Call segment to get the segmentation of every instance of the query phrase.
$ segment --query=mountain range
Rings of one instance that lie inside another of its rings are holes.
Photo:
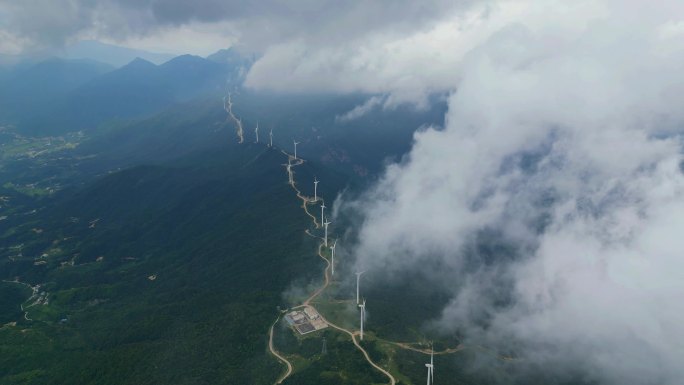
[[[129,384],[178,383],[273,384],[283,370],[266,349],[269,326],[306,288],[320,284],[323,263],[315,253],[317,241],[308,234],[319,232],[306,216],[285,172],[294,140],[299,141],[298,155],[306,160],[293,174],[301,194],[312,195],[314,177],[321,181],[316,194],[332,202],[342,190],[353,195],[377,177],[389,159],[398,160],[407,152],[418,127],[443,125],[444,98],[436,94],[428,109],[418,110],[409,106],[374,110],[347,122],[337,119],[374,95],[303,95],[262,92],[241,87],[243,77],[252,60],[227,49],[205,59],[185,54],[158,65],[139,58],[119,68],[89,60],[50,59],[15,70],[2,82],[0,125],[0,221],[0,341],[0,382],[10,384]],[[341,384],[380,383],[384,380],[344,336],[331,331],[298,340],[283,323],[278,323],[274,342],[282,352],[307,364],[285,380],[284,384]],[[416,294],[405,298],[434,313],[437,293],[413,287],[386,291],[369,288],[378,298],[375,332],[379,338],[409,338],[421,320],[412,316],[397,324],[392,295],[407,289]],[[420,354],[407,352],[387,353],[380,340],[363,344],[375,360],[401,359],[406,384],[418,376]],[[230,91],[233,111],[244,127],[244,142],[238,142],[237,126],[227,112],[224,98]],[[440,361],[453,378],[467,381],[484,378]],[[348,289],[341,282],[333,301],[343,301]],[[491,369],[495,377],[505,376],[505,368]],[[321,354],[321,337],[326,339],[326,354]],[[272,130],[274,147],[265,145]],[[253,129],[259,123],[259,144]],[[483,359],[468,354],[465,361]],[[339,269],[350,269],[341,259]]]

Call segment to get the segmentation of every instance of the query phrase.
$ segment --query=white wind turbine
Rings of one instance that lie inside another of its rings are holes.
[[[360,302],[359,303],[359,298],[360,276],[366,271],[360,271],[362,272],[357,272],[355,273],[357,277],[356,282],[356,298],[357,306]]]
[[[362,303],[358,305],[361,310],[360,315],[360,340],[363,341],[364,325],[365,315],[365,311],[366,301],[364,298],[363,303]]]
[[[431,343],[430,363],[424,365],[428,368],[427,377],[427,385],[434,385],[434,363],[433,358],[434,352],[432,344]]]
[[[313,202],[316,202],[317,200],[317,186],[319,182],[315,176],[314,185],[314,198]]]
[[[259,127],[258,120],[255,128],[255,132],[256,142],[254,143],[259,143],[259,135],[258,133]]]
[[[297,159],[297,144],[301,143],[299,142],[297,142],[293,140],[294,146],[294,159]]]
[[[270,142],[269,147],[273,147],[272,141],[273,137],[273,130],[271,129],[269,133]]]
[[[324,201],[321,206],[321,224],[323,224],[324,220],[324,210],[326,207],[324,203]]]
[[[335,276],[334,275],[334,258],[336,245],[337,239],[336,239],[331,247],[330,246],[331,252],[331,275]]]
[[[324,242],[325,247],[329,246],[328,245],[328,225],[332,223],[331,221],[327,221],[323,223],[325,227],[325,231]]]

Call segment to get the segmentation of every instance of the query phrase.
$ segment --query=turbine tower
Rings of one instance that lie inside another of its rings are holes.
[[[333,222],[327,221],[323,223],[325,227],[325,231],[324,242],[325,247],[329,246],[328,245],[328,225],[332,223]]]
[[[334,276],[334,258],[336,245],[337,239],[336,239],[331,247],[331,275]]]
[[[366,271],[360,271],[362,272],[357,272],[355,273],[357,277],[356,282],[356,298],[357,306],[360,302],[359,301],[359,292],[360,280],[360,276]]]
[[[258,133],[259,127],[258,120],[255,128],[255,132],[256,142],[254,143],[259,143],[259,135]]]
[[[273,130],[271,129],[269,133],[270,142],[269,147],[273,147],[272,141],[273,137]]]
[[[317,186],[319,182],[315,176],[314,185],[314,198],[313,202],[316,202],[317,200]]]
[[[324,210],[326,207],[323,202],[321,206],[321,224],[323,224],[324,220]]]
[[[364,325],[365,314],[365,310],[366,300],[364,299],[362,304],[358,305],[361,310],[360,315],[360,340],[363,341]]]
[[[297,144],[301,143],[299,142],[297,142],[293,140],[294,146],[294,159],[297,159]]]
[[[434,352],[432,344],[431,343],[430,363],[424,365],[428,368],[427,375],[427,385],[434,385],[434,363],[433,358]]]

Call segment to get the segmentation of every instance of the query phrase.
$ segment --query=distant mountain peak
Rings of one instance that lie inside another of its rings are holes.
[[[136,58],[126,65],[126,67],[156,67],[156,65],[151,62],[146,60],[139,57],[136,57]]]
[[[131,62],[134,58],[138,57],[156,64],[160,64],[173,58],[173,54],[151,52],[143,50],[123,47],[90,40],[86,40],[77,42],[66,48],[65,56],[69,58],[88,58],[107,63],[116,67],[121,67]]]
[[[231,47],[232,48],[222,49],[206,57],[207,60],[222,64],[227,64],[235,66],[239,65],[241,66],[250,67],[253,62],[255,61],[253,57],[244,56],[235,49]]]
[[[209,62],[208,60],[203,58],[199,56],[188,54],[177,56],[161,65],[162,67],[167,66],[171,66],[179,64],[205,63]]]
[[[154,66],[155,64],[150,61],[144,59],[139,56],[129,62],[128,65],[145,65]]]

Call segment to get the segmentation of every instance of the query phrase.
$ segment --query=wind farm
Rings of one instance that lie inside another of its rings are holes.
[[[47,275],[39,281],[23,275],[15,282],[0,285],[40,287],[45,293],[34,306],[35,298],[25,303],[17,303],[17,331],[30,325],[79,333],[81,314],[103,314],[97,325],[117,328],[113,336],[127,335],[127,329],[153,335],[155,330],[168,330],[164,320],[179,322],[170,316],[176,308],[182,282],[206,281],[206,286],[191,288],[184,294],[193,300],[186,305],[201,316],[203,321],[184,330],[170,342],[182,339],[219,357],[200,359],[208,362],[243,362],[243,345],[229,345],[243,337],[251,340],[245,346],[258,346],[260,336],[269,342],[253,354],[263,378],[254,383],[269,383],[271,378],[285,384],[301,381],[302,376],[319,375],[337,360],[347,366],[336,372],[360,384],[406,382],[406,365],[420,369],[422,379],[425,360],[411,357],[422,356],[421,337],[414,334],[391,335],[383,317],[388,303],[374,286],[377,275],[372,270],[359,276],[355,253],[344,218],[337,217],[336,197],[346,181],[318,159],[305,157],[317,149],[297,145],[297,159],[286,130],[243,107],[243,98],[238,92],[216,97],[213,107],[216,112],[216,123],[206,124],[212,146],[176,164],[114,172],[101,177],[110,193],[99,192],[88,197],[106,196],[107,200],[93,202],[77,194],[66,212],[72,215],[54,221],[59,226],[50,231],[48,223],[31,223],[16,234],[39,237],[49,248],[34,258],[30,253],[34,245],[23,246],[21,242],[10,242],[6,255],[41,270],[57,264],[54,274],[87,277],[90,271],[105,284],[114,278],[118,293],[109,293],[104,286],[76,288],[79,296],[89,293],[71,307],[64,306],[68,288],[57,288]],[[157,248],[149,262],[139,241],[122,245],[117,253],[92,249],[78,250],[82,240],[94,244],[100,239],[117,246],[117,235],[110,230],[124,223]],[[106,308],[109,301],[123,307],[116,296],[131,308],[144,301],[147,306],[138,313],[155,321],[147,330],[143,318],[120,324]],[[18,218],[31,220],[44,214],[27,209],[1,213],[2,225]],[[180,220],[184,229],[166,226],[145,231],[143,223],[154,223],[161,217]],[[206,331],[215,330],[216,336],[196,342],[191,341],[193,326]],[[17,196],[4,192],[0,196],[1,209],[11,208]],[[151,214],[134,209],[135,199],[145,198]],[[272,128],[279,136],[263,140],[263,130]],[[135,288],[135,296],[121,297],[122,287]],[[240,125],[250,128],[242,144],[238,135]],[[323,337],[327,342],[326,358],[318,355]],[[137,214],[148,215],[148,221],[135,220]],[[315,343],[317,354],[311,355],[308,346]],[[313,143],[299,134],[296,142]],[[167,364],[161,369],[168,373],[174,369]],[[145,195],[137,189],[137,185],[150,192]],[[61,336],[49,335],[57,341],[65,341]],[[143,148],[156,149],[146,141]],[[187,358],[195,364],[199,356]],[[221,351],[235,355],[225,358]],[[193,124],[188,131],[198,130]]]
[[[684,1],[667,0],[657,6],[606,0],[563,2],[558,1],[350,2],[339,5],[305,2],[4,0],[0,14],[0,385],[82,384],[353,385],[681,385],[684,374],[684,268],[677,229],[684,228],[684,120],[676,95],[684,82]]]
[[[615,2],[584,2],[567,7],[479,4],[349,4],[332,8],[300,4],[222,2],[219,6],[162,0],[151,3],[93,0],[91,7],[71,0],[68,7],[25,5],[0,7],[0,192],[0,385],[136,384],[373,385],[385,384],[534,385],[679,385],[684,375],[677,348],[684,342],[676,293],[682,287],[676,240],[684,183],[677,97],[680,28],[675,28],[684,8],[676,3],[647,8]],[[605,303],[628,303],[606,310]]]
[[[307,338],[328,329],[337,330],[350,336],[353,343],[372,367],[385,376],[390,384],[395,384],[397,380],[390,372],[372,360],[361,344],[365,342],[368,336],[367,326],[367,300],[361,296],[361,278],[365,271],[357,271],[353,274],[355,281],[354,301],[358,319],[356,327],[348,321],[341,319],[345,326],[340,326],[325,316],[325,310],[335,305],[333,298],[323,294],[330,289],[335,273],[335,258],[338,240],[330,241],[330,226],[332,222],[325,214],[325,199],[319,195],[319,181],[317,177],[313,176],[313,197],[307,197],[298,189],[294,169],[303,165],[305,161],[297,156],[297,145],[301,143],[293,139],[293,152],[289,155],[285,150],[280,151],[288,158],[285,167],[288,183],[295,191],[297,196],[301,201],[304,212],[312,218],[314,227],[322,229],[322,233],[319,237],[318,255],[326,264],[323,284],[300,304],[290,307],[283,318],[296,335]],[[416,348],[413,344],[399,343],[388,341],[384,341],[374,336],[375,343],[379,343],[408,351],[417,352],[430,356],[430,364],[425,364],[428,369],[428,385],[433,384],[434,370],[434,350],[430,344],[430,350]],[[285,364],[288,370],[276,383],[282,383],[292,372],[292,363],[276,350],[276,343],[268,346],[274,357]],[[309,211],[309,205],[320,202],[320,223]],[[452,354],[462,350],[461,346],[445,350],[439,354]],[[270,130],[268,147],[272,147],[272,130]],[[272,327],[269,331],[269,337],[272,341],[275,331]],[[255,128],[255,136],[258,141],[258,124]],[[306,233],[313,237],[317,237],[307,228]],[[317,309],[317,305],[322,305],[324,311]],[[333,312],[336,318],[338,317],[337,312]]]
[[[327,339],[326,355],[337,350],[334,334],[347,337],[347,341],[357,350],[361,358],[378,374],[384,377],[386,383],[420,383],[406,376],[406,363],[411,361],[413,368],[409,372],[417,372],[421,368],[429,370],[429,383],[434,384],[435,356],[463,354],[468,349],[457,340],[445,341],[439,344],[440,348],[436,351],[423,333],[403,333],[414,342],[406,342],[406,337],[397,340],[386,334],[384,325],[378,323],[383,317],[368,317],[368,304],[373,304],[374,311],[377,303],[372,296],[378,289],[373,289],[370,295],[364,291],[364,287],[372,286],[373,273],[354,265],[348,250],[340,251],[339,237],[334,232],[346,230],[332,228],[334,212],[325,198],[330,189],[309,169],[317,163],[305,159],[298,153],[300,141],[292,139],[292,153],[279,147],[277,153],[282,155],[286,161],[283,165],[287,182],[296,196],[305,215],[311,219],[310,227],[303,229],[305,234],[316,243],[316,259],[311,261],[312,270],[319,270],[317,261],[323,261],[321,281],[313,280],[302,289],[302,293],[288,301],[288,306],[279,308],[274,326],[268,330],[270,343],[269,348],[271,355],[283,365],[284,370],[276,383],[285,383],[303,367],[302,356],[295,349],[311,339]],[[509,357],[499,355],[482,347],[472,346],[469,351],[489,352],[502,361],[508,361]],[[274,148],[272,128],[269,132],[269,140],[263,147],[270,149]],[[368,348],[383,352],[381,356],[369,354]],[[255,145],[258,135],[259,120],[253,119],[258,123],[255,127]],[[430,359],[427,364],[415,355]],[[381,301],[380,306],[388,306]]]
[[[304,165],[304,160],[282,150],[280,151],[288,157],[285,167],[289,185],[293,188],[301,202],[301,206],[307,215],[311,217],[315,228],[322,228],[322,234],[318,237],[311,233],[310,229],[305,230],[307,234],[320,240],[318,248],[318,256],[326,263],[323,274],[324,278],[322,285],[317,289],[300,304],[281,311],[285,315],[284,320],[294,333],[305,339],[329,329],[336,330],[349,336],[353,344],[361,353],[370,366],[386,377],[389,384],[396,384],[397,379],[388,369],[396,371],[396,368],[382,368],[379,363],[372,360],[370,356],[363,346],[368,337],[367,324],[367,302],[365,298],[361,298],[361,277],[366,271],[357,271],[354,275],[356,284],[355,289],[355,307],[357,311],[358,321],[355,327],[343,318],[333,323],[326,315],[327,309],[336,306],[337,301],[325,294],[331,287],[335,270],[335,255],[338,243],[337,238],[330,244],[329,239],[330,235],[329,230],[332,221],[325,216],[326,202],[318,193],[319,180],[314,177],[313,184],[313,197],[308,197],[299,190],[294,175],[294,168]],[[398,349],[403,349],[410,352],[418,352],[431,357],[430,376],[433,376],[434,363],[433,359],[434,353],[433,349],[420,349],[411,344],[386,341],[373,336],[374,343],[378,343]],[[273,356],[283,363],[287,370],[279,379],[277,384],[281,383],[293,373],[294,364],[277,351],[277,344],[271,343],[269,348]],[[316,219],[309,211],[308,206],[320,201],[320,226]],[[447,349],[437,354],[452,354],[463,350],[460,346],[457,348]],[[270,328],[269,333],[269,340],[274,340],[275,328]],[[338,312],[334,311],[330,314],[338,319]],[[323,306],[324,311],[319,310],[317,306]],[[293,141],[295,150],[298,142]],[[344,327],[336,323],[342,321]]]

